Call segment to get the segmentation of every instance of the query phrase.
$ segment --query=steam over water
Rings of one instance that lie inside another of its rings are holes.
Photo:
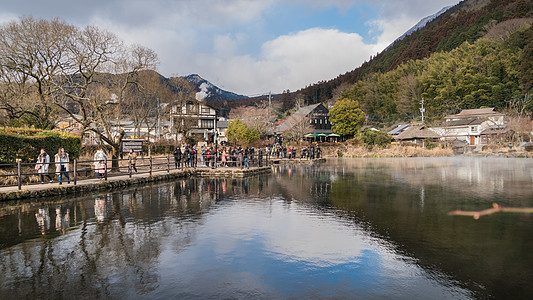
[[[43,299],[73,298],[166,299],[207,298],[256,299],[301,298],[412,299],[467,299],[471,298],[508,299],[533,299],[533,215],[498,213],[475,220],[471,217],[447,215],[452,210],[482,210],[492,206],[533,207],[533,161],[528,159],[442,158],[336,160],[314,166],[276,166],[271,175],[236,180],[190,179],[82,197],[67,197],[19,203],[0,204],[0,299],[38,298]]]

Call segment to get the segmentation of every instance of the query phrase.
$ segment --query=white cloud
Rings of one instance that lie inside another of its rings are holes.
[[[358,66],[371,55],[377,52],[376,45],[364,43],[362,37],[353,33],[344,33],[337,30],[314,28],[292,34],[279,37],[263,44],[261,58],[255,59],[248,55],[218,55],[214,53],[205,53],[197,57],[195,64],[200,70],[198,72],[222,88],[240,93],[251,94],[273,91],[280,92],[286,89],[296,90],[316,81],[331,79],[342,73],[352,70]],[[225,36],[217,43],[226,45],[225,49],[234,47],[237,42]],[[220,52],[220,45],[215,52]]]
[[[0,20],[8,20],[19,15],[31,15],[44,18],[60,17],[78,26],[94,24],[115,33],[127,43],[138,43],[153,49],[158,53],[161,62],[159,71],[165,76],[197,73],[221,88],[239,93],[252,94],[269,91],[296,90],[318,81],[331,79],[345,72],[352,70],[384,48],[422,18],[436,12],[445,5],[457,4],[458,0],[443,0],[438,3],[425,0],[282,0],[163,0],[157,1],[131,0],[99,0],[74,4],[70,1],[58,0],[48,6],[34,0],[34,3],[19,4],[15,1],[6,4],[0,12]],[[365,42],[360,34],[345,32],[333,29],[311,28],[290,34],[274,37],[254,47],[249,47],[255,40],[254,31],[242,30],[260,23],[264,15],[274,8],[278,9],[288,3],[308,6],[317,9],[334,6],[341,10],[362,5],[378,10],[377,18],[369,23],[375,31],[371,42]],[[261,49],[260,53],[254,55],[247,52],[249,48]]]

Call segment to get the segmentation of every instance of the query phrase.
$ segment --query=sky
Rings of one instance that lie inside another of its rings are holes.
[[[160,62],[157,71],[166,77],[196,74],[225,90],[249,96],[271,93],[280,93],[286,90],[294,91],[317,82],[331,79],[356,68],[384,49],[421,19],[437,12],[443,7],[457,4],[459,0],[198,0],[94,0],[90,1],[66,0],[0,0],[0,24],[14,20],[22,16],[49,19],[58,18],[81,28],[92,24],[114,33],[128,44],[140,44],[152,49],[158,54]]]

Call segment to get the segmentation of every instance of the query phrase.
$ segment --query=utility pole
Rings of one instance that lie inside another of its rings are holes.
[[[269,106],[268,115],[269,121],[272,119],[271,114],[272,109],[271,104],[271,92],[270,90],[268,98]]]
[[[157,101],[157,130],[156,128],[157,134],[157,139],[160,140],[161,136],[161,130],[160,111],[160,99],[158,96]]]
[[[424,114],[425,110],[424,105],[424,99],[423,97],[421,103],[420,101],[421,106],[420,111],[421,113],[422,123],[424,123]]]

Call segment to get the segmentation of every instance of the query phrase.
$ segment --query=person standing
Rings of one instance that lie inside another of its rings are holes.
[[[50,183],[54,182],[48,172],[49,165],[50,161],[50,157],[46,152],[44,149],[41,149],[36,163],[35,168],[40,176],[41,182],[41,184],[44,184],[44,176],[48,177]]]
[[[128,160],[131,170],[132,168],[135,172],[136,173],[138,172],[136,168],[136,163],[137,155],[131,148],[128,154]]]
[[[227,157],[228,155],[226,151],[226,147],[223,147],[223,148],[221,156],[222,166],[225,167],[227,166]]]
[[[194,146],[192,147],[191,156],[191,167],[196,168],[197,166],[197,154],[198,154],[196,146]]]
[[[68,184],[70,184],[69,169],[69,154],[65,152],[64,148],[60,148],[54,158],[56,170],[56,173],[59,174],[58,177],[59,184],[61,185],[63,180],[63,174],[66,178]]]
[[[105,174],[106,168],[105,164],[107,163],[107,156],[101,147],[100,146],[94,156],[94,160],[95,172],[97,176],[99,179],[103,178]]]
[[[207,166],[205,165],[206,155],[206,149],[202,144],[201,149],[200,156],[201,162],[200,166]]]
[[[175,151],[174,149],[173,154],[175,162],[175,168],[181,168],[181,159],[182,155],[181,148],[182,147],[176,146]]]

